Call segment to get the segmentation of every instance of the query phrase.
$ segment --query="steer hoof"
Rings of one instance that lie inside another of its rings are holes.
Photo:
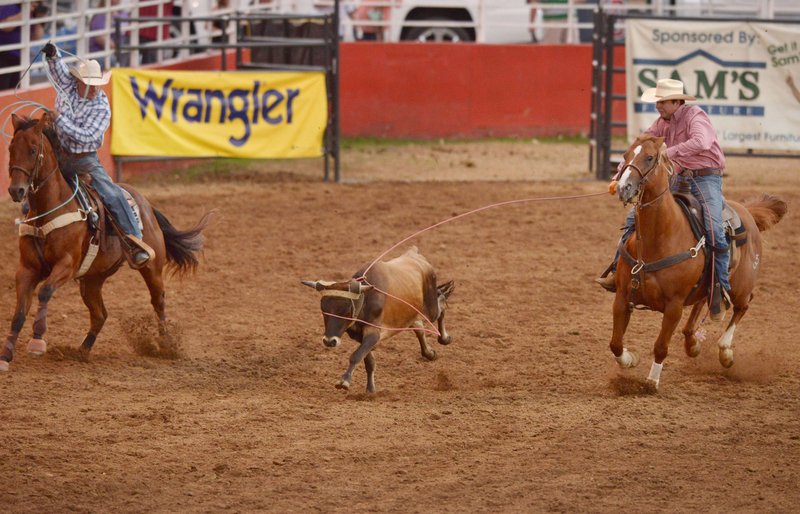
[[[44,339],[40,339],[32,338],[28,343],[27,347],[27,351],[28,355],[37,357],[42,355],[46,352],[47,344]]]
[[[9,371],[10,363],[4,360],[0,359],[0,372],[5,372]]]
[[[336,384],[335,388],[349,390],[350,386],[350,382],[346,380],[342,379]]]
[[[439,343],[443,345],[447,345],[451,343],[452,341],[452,336],[448,335],[447,336],[441,337],[437,339]]]

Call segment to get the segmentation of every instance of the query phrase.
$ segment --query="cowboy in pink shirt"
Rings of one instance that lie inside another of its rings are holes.
[[[645,102],[655,102],[660,116],[644,133],[665,139],[668,157],[680,168],[681,177],[689,182],[692,192],[706,209],[705,223],[707,243],[713,250],[716,281],[714,294],[726,294],[730,289],[728,274],[729,252],[722,220],[724,201],[722,193],[722,177],[725,166],[725,158],[708,115],[696,105],[687,105],[685,101],[695,101],[695,97],[684,94],[683,82],[671,79],[662,79],[657,82],[657,87],[646,90],[640,99]],[[609,291],[615,291],[614,272],[619,255],[617,254],[607,274],[595,280]],[[718,297],[712,302],[711,317],[715,320],[721,320],[725,315],[720,306],[727,308],[728,303],[719,301]],[[634,214],[632,209],[625,224],[621,242],[627,241],[634,229]],[[614,181],[618,178],[625,165],[620,163]]]

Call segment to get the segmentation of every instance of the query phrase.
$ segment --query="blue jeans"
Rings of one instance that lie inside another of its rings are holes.
[[[704,219],[706,234],[706,244],[709,249],[713,247],[714,265],[714,270],[717,280],[724,289],[730,290],[728,267],[729,263],[729,251],[722,219],[722,212],[724,204],[724,198],[722,194],[722,177],[718,175],[710,175],[691,179],[680,178],[671,189],[675,191],[680,180],[688,181],[693,195],[698,199],[705,210]],[[626,242],[634,231],[635,227],[635,216],[633,207],[629,212],[624,224],[620,244]],[[610,271],[615,271],[620,254],[618,248]]]
[[[71,168],[78,172],[89,173],[92,179],[92,185],[98,193],[106,207],[110,212],[122,231],[127,235],[133,235],[141,239],[142,234],[132,209],[125,197],[122,188],[112,181],[100,162],[96,152],[75,160]]]

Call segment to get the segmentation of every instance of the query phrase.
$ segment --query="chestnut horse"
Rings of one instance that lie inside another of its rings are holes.
[[[10,331],[0,355],[0,371],[7,371],[12,360],[17,340],[32,302],[34,288],[41,283],[38,293],[38,308],[33,325],[33,336],[28,345],[28,353],[41,356],[46,350],[45,341],[47,306],[56,289],[72,278],[79,280],[81,296],[90,313],[90,327],[80,347],[83,352],[90,351],[108,315],[101,295],[104,281],[116,272],[126,260],[119,237],[112,234],[93,233],[86,221],[87,214],[76,199],[76,184],[70,185],[60,173],[56,152],[59,146],[53,130],[51,114],[45,112],[39,120],[12,115],[14,135],[9,147],[10,196],[17,203],[28,197],[30,212],[20,225],[20,260],[16,275],[16,304]],[[143,196],[128,186],[124,186],[138,203],[143,230],[143,239],[155,252],[155,256],[139,270],[150,292],[151,302],[157,316],[160,334],[166,334],[165,297],[163,269],[167,263],[179,274],[194,271],[198,264],[197,254],[203,249],[203,232],[211,216],[207,213],[194,228],[183,232],[175,229],[163,214],[154,209]]]
[[[670,339],[681,319],[684,306],[693,306],[682,332],[685,339],[685,352],[695,358],[701,349],[695,335],[700,315],[708,295],[708,288],[704,285],[694,288],[703,274],[704,266],[703,254],[709,250],[694,236],[687,219],[670,190],[673,167],[667,155],[663,138],[645,135],[639,137],[625,154],[625,167],[617,186],[617,193],[621,202],[634,204],[636,219],[635,234],[627,241],[625,249],[635,262],[631,264],[624,258],[619,259],[616,277],[616,295],[613,306],[613,331],[610,348],[620,366],[626,368],[635,366],[639,360],[635,354],[623,346],[623,339],[634,305],[640,305],[663,313],[661,329],[654,345],[654,359],[648,379],[649,386],[657,390],[662,364],[667,356]],[[740,217],[747,234],[745,243],[738,247],[739,257],[731,260],[730,278],[733,315],[718,342],[720,363],[727,368],[733,364],[732,340],[736,327],[748,309],[760,266],[762,250],[761,233],[780,221],[787,209],[786,203],[774,196],[765,195],[759,200],[743,204],[728,202]]]

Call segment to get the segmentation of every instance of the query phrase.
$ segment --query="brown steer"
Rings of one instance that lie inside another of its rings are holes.
[[[364,267],[355,274],[351,280],[341,282],[313,281],[303,281],[303,284],[314,288],[322,293],[321,304],[325,329],[323,344],[328,347],[338,347],[344,332],[361,344],[350,357],[350,365],[337,384],[337,388],[349,389],[354,368],[363,360],[367,374],[367,392],[375,393],[374,375],[375,361],[372,351],[377,343],[394,335],[406,328],[413,327],[420,344],[422,356],[429,360],[436,359],[436,353],[427,343],[424,329],[431,329],[420,313],[431,322],[437,322],[439,334],[438,343],[445,345],[452,341],[444,326],[444,316],[446,301],[454,287],[453,281],[437,286],[435,270],[414,246],[400,257],[384,262],[377,262],[366,272],[366,281],[363,277]]]

